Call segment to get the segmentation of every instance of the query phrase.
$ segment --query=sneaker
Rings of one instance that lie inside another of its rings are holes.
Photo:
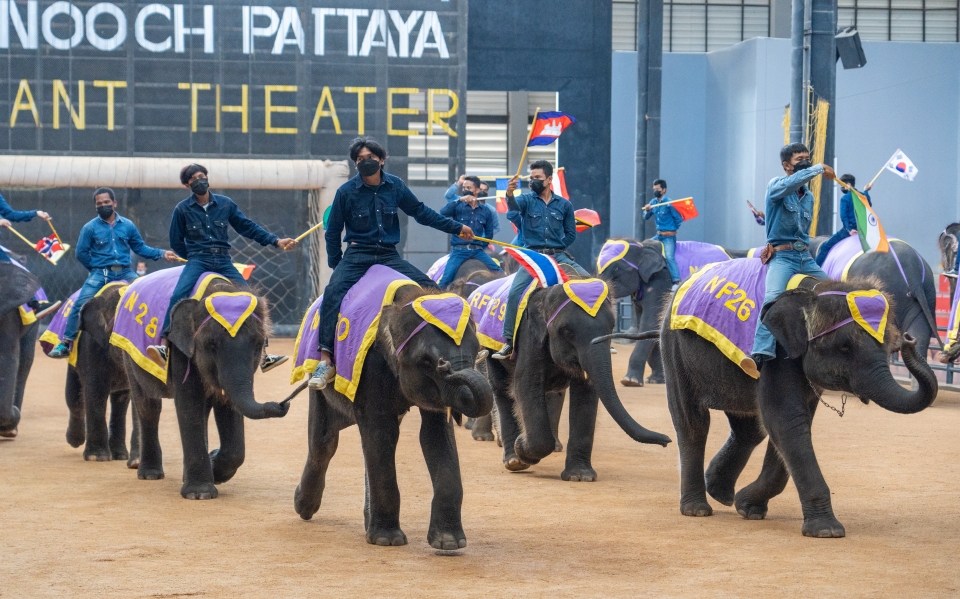
[[[610,349],[610,353],[613,354],[618,354],[618,350],[614,347],[611,345]]]
[[[168,356],[168,347],[161,345],[152,345],[147,347],[147,357],[156,364],[162,368],[166,368]]]
[[[675,292],[679,287],[680,285],[680,281],[674,281],[671,288],[671,292]]]
[[[496,352],[491,355],[492,358],[498,360],[506,360],[510,358],[514,352],[514,348],[511,342],[507,341],[504,345],[500,351]]]
[[[71,352],[71,348],[67,343],[61,342],[52,349],[48,356],[49,357],[57,359],[61,359],[69,357]]]
[[[949,270],[944,272],[943,275],[950,278],[958,278],[958,274],[956,269],[951,269]]]
[[[265,373],[289,360],[288,356],[282,356],[270,354],[264,354],[262,358],[260,367],[261,371]]]
[[[38,302],[38,305],[35,309],[35,317],[39,320],[57,311],[63,302],[59,300],[53,303],[44,301]]]
[[[315,370],[309,381],[308,386],[310,390],[323,390],[334,378],[336,373],[336,369],[334,365],[330,364],[325,361],[321,361]]]

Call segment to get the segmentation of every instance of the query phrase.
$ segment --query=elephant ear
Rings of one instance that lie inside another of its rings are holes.
[[[4,290],[0,296],[0,314],[4,314],[31,300],[41,286],[37,277],[24,269],[10,263],[0,263],[0,289]]]
[[[664,257],[659,249],[660,245],[656,244],[655,246],[644,245],[640,250],[640,255],[637,264],[638,269],[641,279],[645,282],[649,281],[654,274],[667,267]]]
[[[805,353],[809,340],[804,310],[811,307],[815,296],[814,292],[804,289],[798,289],[785,292],[774,302],[764,307],[761,313],[762,321],[773,335],[776,340],[785,350],[788,358],[793,359],[800,357]]]
[[[203,320],[201,312],[198,308],[200,301],[192,299],[186,299],[179,302],[174,306],[170,321],[170,330],[168,334],[168,340],[189,358],[193,357],[195,349],[195,335]]]

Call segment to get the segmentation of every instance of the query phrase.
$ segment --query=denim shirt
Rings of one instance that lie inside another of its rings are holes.
[[[493,216],[493,227],[492,231],[488,231],[489,235],[481,235],[483,236],[492,238],[500,229],[499,220],[496,209],[493,204],[484,201],[492,198],[486,197],[484,198],[479,198],[482,205],[486,206]],[[448,204],[459,200],[458,192],[460,187],[455,183],[444,193],[444,198]]]
[[[517,212],[522,221],[519,228],[524,241],[523,246],[533,249],[565,249],[576,240],[577,233],[573,205],[567,200],[551,192],[550,202],[544,202],[539,195],[533,192],[528,192],[508,199],[508,206]]]
[[[370,246],[395,246],[400,240],[398,208],[412,217],[419,223],[452,235],[458,235],[462,228],[461,224],[436,212],[422,203],[399,178],[381,170],[381,183],[376,187],[367,186],[358,173],[337,190],[328,220],[325,238],[329,266],[335,268],[342,258],[341,234],[344,242]]]
[[[245,216],[235,202],[228,197],[211,193],[206,211],[196,200],[196,196],[192,195],[178,203],[173,212],[170,228],[170,248],[180,256],[188,258],[202,253],[206,250],[215,248],[229,251],[231,247],[228,234],[228,225],[233,227],[241,236],[257,242],[264,246],[275,245],[279,238]]]
[[[455,220],[462,224],[470,227],[476,236],[492,238],[494,233],[493,224],[497,217],[483,204],[478,203],[475,209],[469,203],[456,200],[445,205],[440,211],[441,215]],[[464,249],[469,247],[478,248],[486,248],[489,244],[485,242],[465,240],[457,235],[451,235],[451,245],[453,249]]]
[[[101,269],[116,266],[130,267],[131,263],[130,254],[131,250],[145,259],[157,260],[163,256],[163,250],[146,246],[136,226],[129,220],[117,214],[113,225],[97,216],[82,227],[76,249],[76,255],[79,262],[89,270]]]
[[[776,245],[798,242],[809,243],[809,230],[812,218],[814,199],[812,193],[804,185],[815,177],[823,174],[823,166],[819,164],[788,176],[774,178],[768,183],[766,197],[766,222],[767,242]]]
[[[0,218],[6,219],[12,222],[27,222],[31,220],[36,216],[37,210],[21,211],[15,210],[10,206],[2,195],[0,195]]]
[[[855,211],[853,202],[854,200],[852,192],[847,192],[842,197],[840,203],[840,215],[844,230],[849,231],[857,230],[857,225]],[[868,199],[868,204],[872,206],[872,200],[868,192],[860,192]]]
[[[508,210],[505,216],[513,225],[516,229],[516,235],[511,244],[526,247],[524,240],[522,229],[522,219],[518,210]]]
[[[671,201],[668,197],[664,196],[661,198],[654,198],[646,205],[650,206],[658,206],[644,211],[644,219],[647,220],[654,216],[657,231],[677,231],[684,219],[672,204],[663,206],[656,205],[661,204]]]

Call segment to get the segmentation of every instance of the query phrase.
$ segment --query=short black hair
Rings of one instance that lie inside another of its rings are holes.
[[[384,148],[373,138],[364,136],[360,136],[352,140],[348,150],[351,161],[356,162],[360,151],[365,147],[373,154],[382,160],[386,160],[387,154]]]
[[[845,174],[841,176],[840,175],[839,179],[846,184],[851,187],[856,187],[856,182],[855,177],[851,174]]]
[[[95,201],[97,196],[102,194],[106,194],[110,197],[111,201],[116,201],[115,193],[111,188],[105,187],[101,187],[96,189],[93,195]]]
[[[667,184],[665,180],[661,179],[655,179],[653,183],[654,186],[659,186],[664,189],[667,189]]]
[[[539,169],[543,171],[546,177],[551,177],[553,173],[553,168],[552,164],[548,161],[544,160],[537,160],[531,164],[529,168],[531,173],[534,169]]]
[[[482,182],[481,181],[478,177],[472,175],[464,176],[464,180],[472,182],[477,188],[479,191],[479,188]]]
[[[798,142],[799,143],[793,143],[783,146],[780,152],[780,156],[781,162],[790,162],[793,156],[800,153],[809,153],[809,149],[803,144]]]
[[[182,184],[187,185],[192,177],[198,172],[202,172],[204,175],[208,175],[208,170],[204,166],[194,163],[183,168],[180,173],[180,179]]]

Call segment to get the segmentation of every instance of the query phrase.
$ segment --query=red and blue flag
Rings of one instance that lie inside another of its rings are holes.
[[[505,248],[506,252],[514,258],[533,278],[537,280],[540,286],[544,288],[569,281],[568,276],[551,256],[545,255],[532,250],[515,248]]]
[[[555,111],[553,112],[539,112],[533,124],[528,146],[548,145],[554,142],[566,128],[576,122],[576,118],[563,112]]]
[[[56,234],[43,238],[35,244],[35,250],[55,265],[71,246],[62,244]]]

